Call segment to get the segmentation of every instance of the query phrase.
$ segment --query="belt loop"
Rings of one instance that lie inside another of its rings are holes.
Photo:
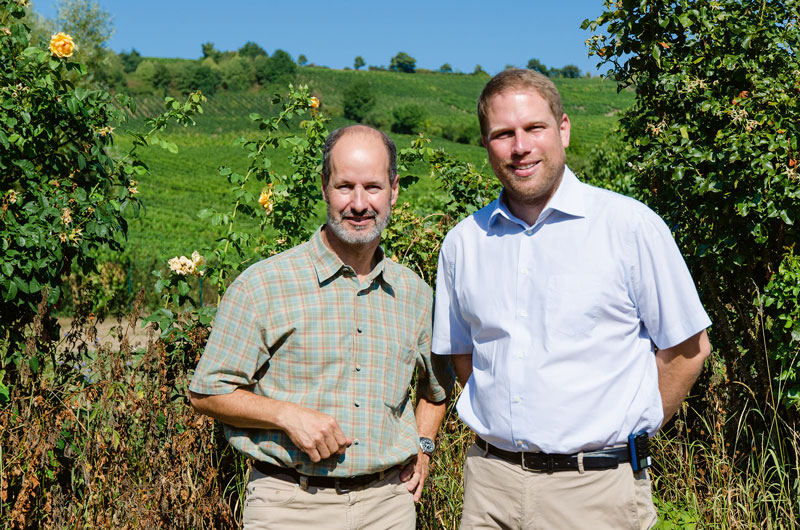
[[[581,451],[577,454],[577,465],[579,474],[584,474],[585,472],[583,458],[584,460],[584,453],[585,452]]]
[[[302,490],[307,491],[308,489],[308,480],[309,482],[308,476],[300,474],[299,478],[299,482],[298,480],[299,485]]]
[[[485,445],[484,449],[483,447],[483,452],[482,457],[487,457],[487,454],[488,456],[490,446],[489,443],[482,439],[480,439]],[[481,445],[479,444],[478,444],[479,446]]]

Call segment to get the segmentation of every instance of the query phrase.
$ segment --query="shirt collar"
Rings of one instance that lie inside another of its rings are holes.
[[[313,263],[317,276],[318,281],[321,285],[346,270],[351,268],[344,264],[338,256],[326,245],[322,239],[322,227],[319,227],[309,241]],[[376,279],[380,277],[386,284],[391,284],[391,278],[390,268],[386,266],[386,260],[384,250],[379,246],[376,250],[376,255],[378,262],[367,277],[367,283],[370,284]]]
[[[566,165],[562,179],[556,191],[540,214],[537,223],[548,217],[554,210],[574,217],[585,217],[585,203],[579,180]],[[494,203],[494,207],[490,215],[490,226],[501,216],[508,220],[525,228],[529,228],[526,222],[515,216],[509,209],[505,202],[504,197],[505,190],[502,190],[498,198]]]

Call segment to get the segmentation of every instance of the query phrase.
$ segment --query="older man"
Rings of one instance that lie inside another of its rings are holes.
[[[700,372],[710,348],[705,329],[710,325],[686,266],[666,224],[646,206],[630,198],[582,184],[564,163],[571,126],[555,86],[548,78],[527,70],[506,70],[489,81],[479,98],[478,113],[483,139],[493,171],[504,187],[498,199],[457,225],[445,238],[440,254],[432,347],[435,354],[450,355],[464,389],[457,405],[459,415],[479,437],[465,459],[462,529],[592,528],[597,529],[650,528],[656,521],[647,471],[649,438],[674,414]]]
[[[326,141],[323,154],[322,191],[328,206],[328,221],[307,242],[248,268],[229,288],[221,303],[209,342],[190,386],[191,400],[196,409],[222,421],[230,444],[253,460],[244,509],[244,528],[414,529],[415,523],[414,501],[420,498],[436,434],[445,410],[445,393],[431,363],[430,330],[433,299],[430,288],[411,271],[386,258],[378,243],[398,194],[395,145],[384,133],[361,125],[335,130]],[[409,401],[409,387],[416,369],[418,400],[415,414]]]

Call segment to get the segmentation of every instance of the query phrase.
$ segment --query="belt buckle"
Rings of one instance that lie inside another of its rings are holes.
[[[520,453],[521,461],[521,466],[523,470],[528,471],[533,471],[533,469],[528,468],[526,465],[525,458],[526,452],[522,452]]]
[[[351,492],[350,491],[350,489],[342,485],[340,479],[336,479],[334,482],[335,491],[339,494],[343,494]]]

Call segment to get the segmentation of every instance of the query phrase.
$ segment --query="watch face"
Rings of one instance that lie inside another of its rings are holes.
[[[420,440],[420,444],[422,452],[426,454],[432,454],[435,449],[435,444],[432,439],[422,437]]]

